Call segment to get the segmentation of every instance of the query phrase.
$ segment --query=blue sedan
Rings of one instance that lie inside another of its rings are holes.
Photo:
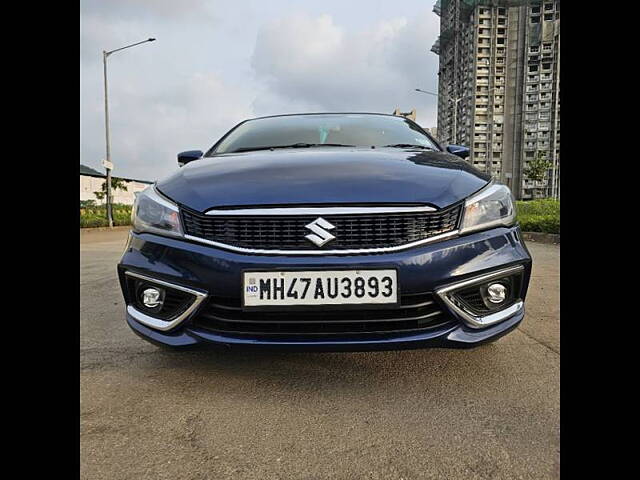
[[[230,130],[205,153],[196,150],[180,153],[177,172],[138,194],[133,208],[131,233],[117,271],[126,303],[126,320],[135,333],[158,345],[180,348],[207,344],[288,350],[355,351],[433,347],[467,348],[494,340],[514,329],[524,318],[524,304],[531,272],[531,257],[521,237],[511,191],[464,161],[470,151],[457,145],[444,148],[412,120],[402,117],[379,114],[342,113],[271,116],[244,121]]]

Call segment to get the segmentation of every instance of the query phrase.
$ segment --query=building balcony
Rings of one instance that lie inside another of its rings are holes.
[[[437,0],[433,7],[433,11],[436,15],[441,16],[441,0]]]
[[[431,48],[431,51],[437,55],[440,55],[440,37],[438,37],[434,43]]]

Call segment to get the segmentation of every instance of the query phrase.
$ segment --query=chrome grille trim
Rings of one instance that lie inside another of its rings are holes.
[[[231,209],[213,209],[205,212],[205,215],[232,216],[254,216],[267,215],[271,216],[282,215],[296,215],[300,216],[309,215],[344,215],[361,214],[392,213],[413,213],[436,212],[435,208],[428,206],[385,207],[384,205],[379,207],[291,207],[281,208],[277,207],[271,208],[253,208]]]
[[[365,254],[369,253],[378,254],[394,252],[399,251],[440,241],[458,236],[459,232],[457,229],[450,232],[402,245],[390,247],[386,247],[363,249],[345,249],[331,250],[327,249],[311,250],[293,250],[253,249],[234,246],[201,238],[185,234],[183,238],[216,247],[242,253],[250,254],[273,255],[344,255]]]

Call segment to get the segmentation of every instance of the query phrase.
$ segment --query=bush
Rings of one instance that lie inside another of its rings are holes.
[[[560,204],[559,200],[551,199],[541,199],[537,200],[516,202],[517,214],[517,219],[520,224],[521,231],[551,233],[556,234],[560,234]]]
[[[96,201],[94,200],[80,200],[80,209],[93,208],[97,207],[96,206]]]
[[[107,227],[108,223],[106,211],[106,206],[102,205],[101,206],[97,206],[81,208],[80,213],[80,228]],[[113,204],[112,210],[114,226],[123,226],[130,225],[131,210],[132,206],[123,204]]]

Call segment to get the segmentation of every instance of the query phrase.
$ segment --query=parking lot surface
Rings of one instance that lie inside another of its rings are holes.
[[[534,479],[559,478],[559,246],[527,242],[534,260],[525,320],[518,329],[496,342],[470,350],[427,350],[361,353],[253,353],[230,351],[169,352],[138,338],[125,323],[123,299],[117,282],[116,265],[124,248],[128,230],[81,232],[80,306],[81,470],[82,479],[408,479]]]

